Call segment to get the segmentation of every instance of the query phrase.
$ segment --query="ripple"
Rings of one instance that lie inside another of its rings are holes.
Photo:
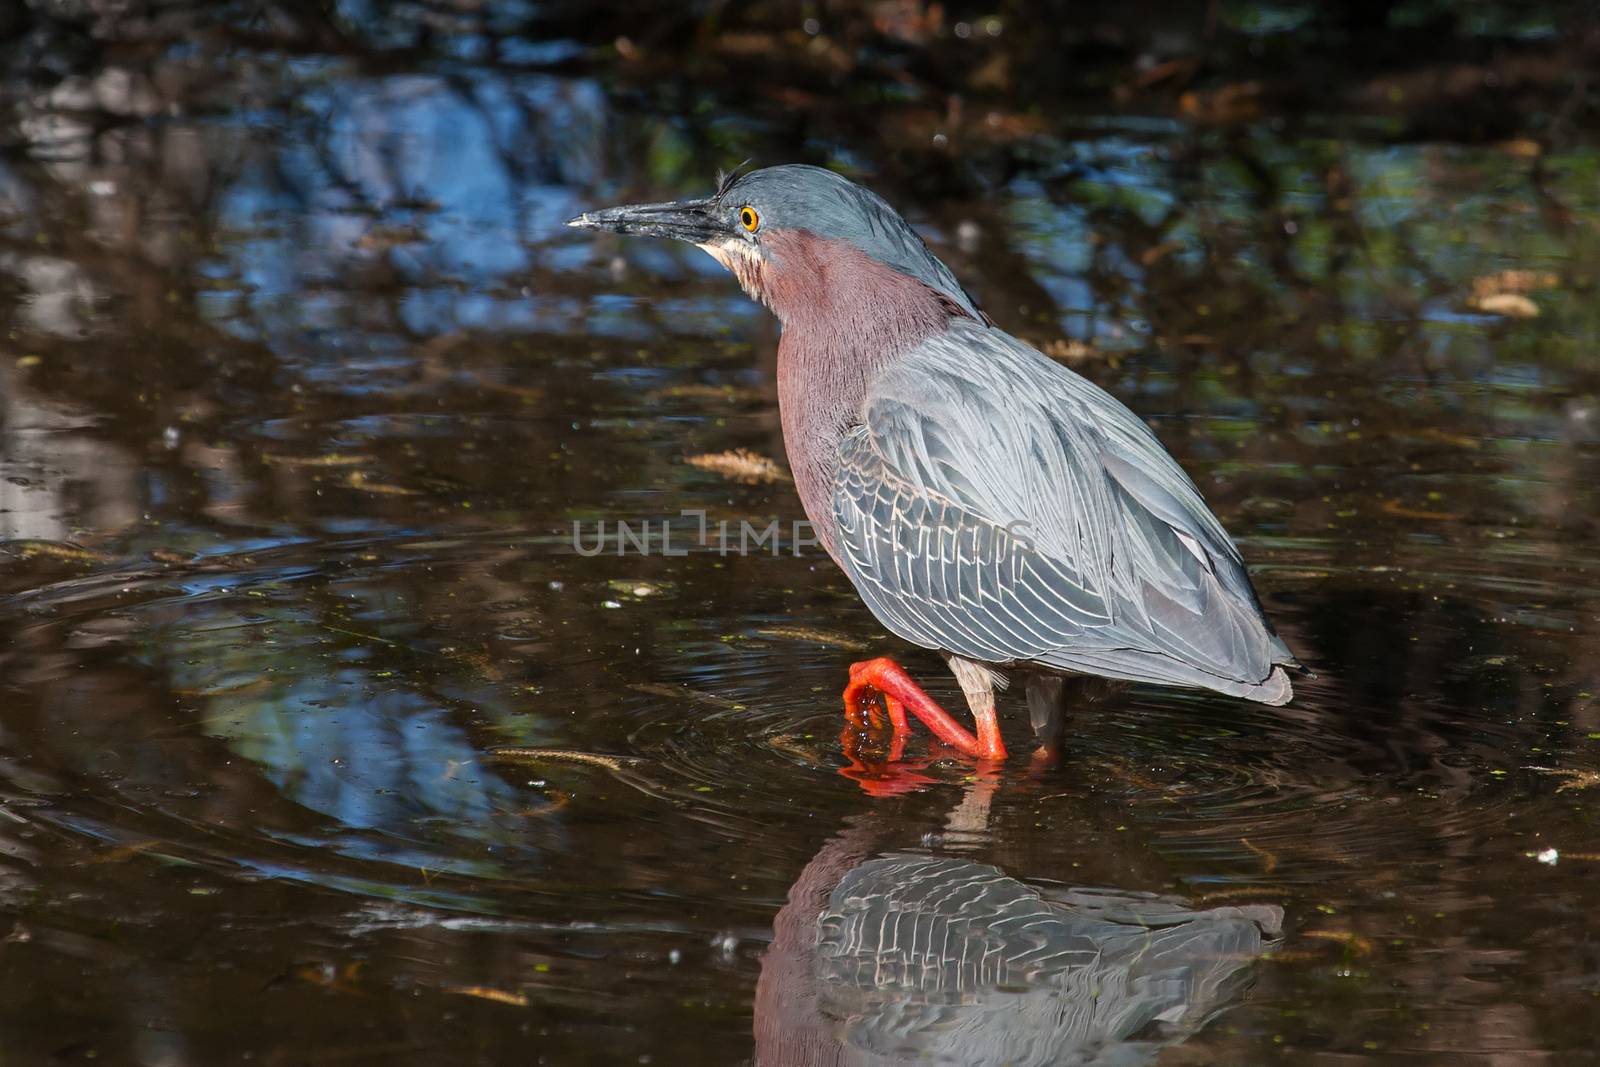
[[[629,885],[623,856],[571,869],[572,825],[600,817],[659,831],[661,846],[684,833],[706,834],[759,851],[773,819],[857,801],[835,774],[838,727],[833,663],[814,667],[829,700],[793,693],[793,663],[708,640],[708,634],[677,635],[666,660],[629,656],[677,628],[681,602],[699,592],[664,577],[622,578],[632,561],[586,560],[580,579],[560,538],[488,534],[446,539],[391,537],[291,543],[174,561],[98,561],[99,569],[0,597],[0,628],[33,671],[28,699],[4,713],[10,748],[28,751],[26,770],[7,762],[14,785],[57,798],[36,817],[113,849],[137,847],[153,856],[435,907],[495,914],[611,878],[613,897],[645,905],[657,887]],[[535,754],[512,762],[495,756],[507,748]],[[623,610],[597,610],[615,597]]]
[[[664,888],[639,882],[638,871],[671,864],[672,841],[692,833],[708,849],[737,851],[742,870],[783,869],[798,845],[784,823],[837,820],[864,800],[841,776],[839,690],[846,664],[879,641],[864,610],[800,561],[780,561],[776,582],[746,591],[732,616],[706,608],[725,578],[699,557],[682,564],[610,558],[576,561],[558,536],[487,533],[451,538],[393,536],[270,544],[182,559],[72,560],[72,574],[0,598],[0,620],[30,695],[5,714],[12,784],[52,800],[38,817],[106,844],[428,906],[497,914],[598,883],[646,911],[660,894],[723,898],[715,872]],[[1553,797],[1560,780],[1524,768],[1589,766],[1563,730],[1559,680],[1571,665],[1542,640],[1563,620],[1578,630],[1595,597],[1587,559],[1551,565],[1535,545],[1496,543],[1494,552],[1438,550],[1437,571],[1333,565],[1320,542],[1261,545],[1275,617],[1321,675],[1297,682],[1297,701],[1277,709],[1202,694],[1138,687],[1079,716],[1069,757],[1054,776],[1026,772],[1027,738],[1012,694],[1002,715],[1015,756],[996,797],[994,811],[1093,818],[1118,807],[1188,879],[1218,886],[1266,881],[1307,884],[1376,868],[1398,849],[1443,854],[1485,839],[1530,797]],[[970,763],[929,759],[922,739],[910,751],[934,807],[973,780]],[[634,837],[576,872],[566,860],[597,819]],[[1346,639],[1410,657],[1405,678],[1354,658]],[[909,661],[940,700],[960,697],[931,656]],[[1369,619],[1374,634],[1317,632],[1317,618]],[[983,827],[948,836],[951,847],[984,849],[993,836]],[[811,602],[824,627],[797,626],[792,601]],[[1557,679],[1530,695],[1529,676]],[[1458,690],[1484,702],[1463,708]]]

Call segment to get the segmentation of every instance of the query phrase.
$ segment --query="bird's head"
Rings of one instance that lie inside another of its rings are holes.
[[[785,321],[802,306],[812,306],[829,295],[817,289],[847,284],[864,272],[886,269],[927,288],[953,312],[981,320],[985,318],[952,275],[904,219],[878,195],[829,170],[806,165],[784,165],[723,177],[714,195],[700,199],[609,208],[585,213],[568,221],[569,226],[678,239],[702,248],[733,273],[747,293],[773,308]]]

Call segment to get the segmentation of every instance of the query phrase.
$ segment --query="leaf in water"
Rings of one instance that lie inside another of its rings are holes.
[[[770,459],[743,448],[725,452],[702,454],[688,457],[687,462],[691,465],[720,475],[731,480],[746,484],[774,483],[788,480],[788,475]]]

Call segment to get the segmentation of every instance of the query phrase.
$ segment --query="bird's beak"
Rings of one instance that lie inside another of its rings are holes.
[[[626,234],[671,238],[699,245],[728,237],[728,226],[713,209],[712,200],[703,199],[651,204],[633,205],[609,208],[584,213],[567,221],[566,226],[611,231]]]

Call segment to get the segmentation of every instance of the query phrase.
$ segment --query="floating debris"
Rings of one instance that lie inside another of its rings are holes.
[[[1524,768],[1540,773],[1568,779],[1563,784],[1557,787],[1556,792],[1577,791],[1588,789],[1600,784],[1600,772],[1591,770],[1552,768],[1536,766]]]
[[[727,931],[714,934],[710,941],[710,945],[719,958],[726,962],[730,962],[736,958],[740,941],[739,937],[731,931]]]
[[[490,750],[489,758],[496,763],[526,764],[544,762],[566,762],[598,767],[620,773],[627,766],[641,762],[633,757],[623,757],[569,750],[544,748],[509,747]]]
[[[655,683],[639,683],[628,686],[635,691],[674,699],[687,698],[724,710],[737,711],[746,711],[746,705],[712,694],[693,689],[686,686],[677,686]]]
[[[72,543],[29,539],[20,539],[0,542],[0,557],[8,556],[22,560],[48,558],[80,563],[100,563],[110,561],[110,556]]]
[[[1238,899],[1279,899],[1289,890],[1284,886],[1273,884],[1260,884],[1256,885],[1245,885],[1204,893],[1197,898],[1199,902],[1209,905],[1215,902]]]
[[[650,401],[665,399],[722,400],[729,402],[750,402],[763,399],[762,395],[752,390],[730,385],[684,384],[656,389],[647,394],[645,400]]]
[[[526,995],[485,986],[442,986],[442,991],[449,994],[468,996],[508,1006],[519,1007],[527,1007],[530,1001]]]
[[[363,961],[353,961],[339,966],[330,961],[310,961],[293,964],[284,975],[274,980],[274,984],[284,978],[290,978],[334,992],[349,993],[358,993],[358,980],[363,967]]]
[[[1239,841],[1247,849],[1262,858],[1264,873],[1271,874],[1276,868],[1278,864],[1278,858],[1274,853],[1253,844],[1247,838],[1241,837]]]
[[[273,679],[263,677],[239,683],[200,688],[179,688],[173,690],[174,694],[185,697],[196,697],[210,699],[219,697],[233,699],[270,690],[275,686]]]
[[[1105,359],[1105,353],[1092,344],[1074,339],[1057,338],[1038,343],[1036,347],[1047,356],[1072,364]]]
[[[1256,121],[1261,117],[1266,93],[1264,85],[1257,81],[1247,81],[1222,86],[1213,90],[1184,92],[1179,98],[1178,109],[1182,116],[1200,123],[1219,125],[1231,125]]]
[[[1440,511],[1412,508],[1405,505],[1398,499],[1386,500],[1380,504],[1380,510],[1387,514],[1409,519],[1436,521],[1454,521],[1463,518],[1462,513]]]
[[[1173,253],[1182,250],[1185,246],[1185,242],[1175,239],[1171,239],[1146,249],[1138,257],[1142,266],[1149,267],[1153,266]]]
[[[546,802],[535,807],[524,807],[513,810],[507,813],[515,817],[529,819],[540,819],[549,817],[564,811],[571,805],[573,798],[571,794],[553,790],[546,793]]]
[[[1559,285],[1559,277],[1553,272],[1512,269],[1476,278],[1472,281],[1473,299],[1478,301],[1506,294],[1521,294],[1542,289],[1552,289]]]
[[[1491,146],[1506,155],[1518,158],[1536,158],[1543,154],[1543,146],[1537,141],[1530,138],[1516,138],[1495,143]]]
[[[365,250],[385,251],[397,247],[419,243],[425,240],[425,235],[419,227],[408,225],[379,225],[374,226],[356,240],[356,247]]]
[[[294,456],[268,453],[262,457],[268,464],[293,468],[306,467],[343,467],[360,465],[372,462],[373,457],[364,455],[341,453],[331,453],[319,456]]]
[[[1478,310],[1507,317],[1527,318],[1537,317],[1540,313],[1538,305],[1528,297],[1515,293],[1499,293],[1471,300],[1471,306]]]
[[[1437,441],[1466,449],[1479,450],[1483,449],[1483,440],[1462,434],[1454,434],[1438,427],[1423,427],[1408,430],[1403,436],[1419,438]]]
[[[778,734],[767,737],[766,744],[773,749],[797,759],[806,766],[819,767],[824,766],[824,760],[818,751],[796,735]]]
[[[724,452],[702,454],[688,457],[686,461],[691,465],[720,475],[743,484],[767,484],[788,481],[790,477],[773,460],[743,448]]]
[[[1341,943],[1359,955],[1369,955],[1373,950],[1373,944],[1369,939],[1348,931],[1326,930],[1302,930],[1300,936],[1310,939]]]
[[[99,865],[119,863],[129,860],[167,843],[159,839],[150,839],[127,844],[93,856],[83,862],[87,865]]]
[[[406,648],[401,643],[376,635],[336,626],[329,624],[323,624],[322,629],[327,631],[351,636],[397,648]]]
[[[419,495],[417,490],[391,485],[369,481],[364,472],[357,470],[351,470],[344,481],[349,487],[363,491],[377,494],[403,496],[410,496]]]
[[[669,584],[637,579],[615,579],[606,581],[607,587],[615,592],[634,598],[643,598],[660,595],[671,591],[673,587]]]
[[[759,629],[753,632],[755,636],[777,639],[801,640],[852,651],[863,651],[869,647],[866,642],[835,632],[801,626],[774,626]]]
[[[1553,272],[1511,269],[1475,278],[1472,283],[1472,295],[1468,302],[1469,307],[1484,312],[1508,317],[1527,318],[1537,317],[1540,313],[1538,305],[1525,294],[1538,290],[1555,288],[1559,283],[1559,277]]]

